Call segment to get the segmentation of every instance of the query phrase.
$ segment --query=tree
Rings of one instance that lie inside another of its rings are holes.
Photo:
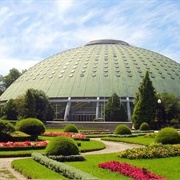
[[[139,87],[138,92],[136,95],[136,99],[132,116],[132,118],[135,128],[139,128],[140,125],[144,122],[151,124],[153,123],[156,115],[156,111],[157,101],[155,90],[149,77],[149,73],[147,71],[144,78],[142,82]]]
[[[161,104],[163,111],[163,117],[164,121],[169,121],[173,119],[180,119],[180,101],[174,94],[165,92],[164,93],[158,94],[158,99],[161,99]]]
[[[54,110],[48,98],[43,91],[39,90],[32,89],[28,89],[25,96],[25,112],[24,117],[34,117],[40,119],[41,121],[52,120],[54,116]]]
[[[105,120],[108,121],[127,121],[128,117],[127,119],[127,115],[124,108],[123,104],[121,104],[119,98],[115,92],[110,98],[108,102],[106,103],[105,108]]]
[[[13,120],[17,120],[17,115],[18,115],[15,103],[13,99],[10,99],[2,108],[2,113],[3,119]]]
[[[25,95],[24,110],[24,118],[30,118],[28,117],[35,118],[37,117],[36,107],[36,103],[35,99],[34,94],[33,94],[31,89],[28,89]]]
[[[8,88],[17,78],[21,76],[22,72],[21,74],[17,69],[14,68],[10,70],[9,74],[3,77],[3,83],[5,88]]]

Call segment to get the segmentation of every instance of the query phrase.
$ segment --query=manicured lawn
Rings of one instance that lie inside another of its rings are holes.
[[[117,161],[130,163],[132,165],[143,168],[146,168],[152,172],[156,174],[158,174],[169,179],[176,179],[180,178],[180,172],[179,167],[180,157],[174,157],[166,158],[154,159],[130,160],[122,158],[118,158],[116,153],[112,153],[114,154],[110,154],[102,155],[104,154],[92,155],[87,155],[85,156],[87,160],[88,161],[80,162],[70,162],[66,163],[68,164],[91,174],[97,177],[104,179],[120,179],[125,177],[116,173],[109,172],[109,171],[98,168],[98,164],[101,163],[108,161],[117,160]]]
[[[102,140],[113,141],[124,142],[137,144],[144,145],[149,145],[153,143],[154,142],[154,138],[149,138],[142,136],[139,136],[135,137],[124,137],[126,138],[122,137],[124,138],[116,137],[103,137]]]
[[[25,159],[15,160],[12,162],[12,166],[15,167],[16,170],[20,170],[21,173],[25,176],[31,179],[59,179],[63,180],[68,179],[55,172],[38,163],[31,158],[27,158]]]

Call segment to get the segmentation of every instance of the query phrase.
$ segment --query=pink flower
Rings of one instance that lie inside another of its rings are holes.
[[[99,167],[104,169],[108,169],[114,172],[117,172],[126,176],[132,177],[133,178],[137,180],[143,180],[154,179],[167,180],[167,179],[160,176],[161,175],[156,175],[147,170],[148,169],[143,168],[143,169],[133,166],[129,165],[131,164],[125,163],[121,163],[117,161],[110,161],[112,162],[107,162],[99,164]]]

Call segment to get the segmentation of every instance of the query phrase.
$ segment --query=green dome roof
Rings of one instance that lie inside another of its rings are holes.
[[[110,40],[98,40],[89,42],[84,46],[68,50],[52,56],[40,62],[32,67],[14,82],[0,97],[1,101],[8,100],[12,98],[16,98],[17,96],[25,93],[27,89],[32,88],[44,91],[50,98],[67,97],[110,97],[113,93],[117,93],[121,97],[134,97],[142,80],[146,71],[149,71],[153,85],[158,93],[167,92],[173,93],[180,97],[180,64],[162,55],[149,50],[129,45],[129,44],[123,41],[115,40]]]

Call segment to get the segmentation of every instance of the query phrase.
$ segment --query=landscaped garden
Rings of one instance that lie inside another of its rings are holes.
[[[158,132],[155,132],[147,130],[136,130],[132,131],[129,127],[122,125],[117,126],[114,132],[99,130],[79,130],[75,125],[71,124],[67,125],[64,129],[47,129],[39,120],[30,118],[28,119],[21,120],[14,126],[5,120],[0,121],[1,133],[1,140],[3,139],[6,141],[0,143],[0,157],[29,157],[12,161],[12,167],[24,175],[25,177],[35,179],[116,179],[126,179],[130,178],[139,179],[176,179],[180,177],[179,165],[180,157],[180,134],[176,129],[168,127],[169,128],[164,128]],[[89,138],[88,135],[92,135],[94,137],[102,135],[102,140],[120,142],[124,142],[143,145],[142,148],[137,148],[129,149],[116,153],[88,155],[81,153],[99,150],[105,148],[105,144],[99,141]]]

